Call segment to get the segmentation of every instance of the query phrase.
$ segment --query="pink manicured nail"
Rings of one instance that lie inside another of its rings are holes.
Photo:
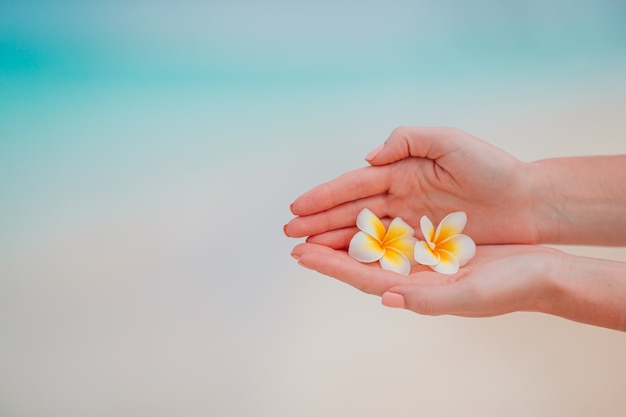
[[[372,160],[381,152],[384,147],[384,144],[382,144],[380,145],[369,153],[365,158],[367,161],[371,161]]]
[[[399,294],[391,292],[385,292],[382,297],[382,305],[393,308],[405,308],[405,302],[403,296]]]
[[[289,237],[289,235],[287,233],[287,229],[286,231],[288,224],[285,224],[283,227],[283,231],[285,235],[285,236]]]

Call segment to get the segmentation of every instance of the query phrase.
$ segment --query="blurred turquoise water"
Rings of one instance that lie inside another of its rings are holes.
[[[239,126],[301,123],[312,115],[323,118],[334,111],[357,114],[365,96],[369,107],[382,109],[392,100],[414,94],[416,107],[426,102],[438,105],[464,94],[480,96],[497,90],[513,93],[558,82],[573,84],[621,73],[626,63],[626,7],[619,1],[500,2],[496,1],[464,2],[309,2],[182,2],[18,1],[0,2],[0,141],[5,169],[31,152],[72,143],[100,152],[116,149],[123,143],[128,151],[149,143],[154,150],[171,143],[207,141],[221,148],[239,147],[243,141],[254,150],[258,141],[251,137],[219,141]],[[94,129],[90,135],[79,134],[75,129]],[[272,135],[274,144],[291,139]],[[171,136],[154,134],[167,131],[184,133]]]
[[[290,143],[295,140],[279,133],[309,122],[343,116],[348,120],[393,108],[414,106],[416,115],[425,108],[440,108],[450,101],[484,102],[497,93],[514,98],[521,92],[558,84],[575,87],[621,74],[626,64],[626,6],[620,1],[501,2],[497,1],[463,2],[454,1],[336,2],[185,2],[15,1],[0,2],[0,164],[4,172],[24,163],[40,168],[79,156],[86,165],[108,158],[123,164],[150,164],[151,156],[182,147],[198,151],[252,153],[260,148]]]
[[[497,2],[483,1],[467,4],[456,1],[430,2],[335,2],[310,4],[306,2],[182,2],[176,5],[165,2],[132,2],[64,1],[51,3],[42,1],[14,2],[4,0],[0,20],[0,63],[5,98],[15,98],[10,93],[56,91],[87,83],[102,86],[136,84],[184,87],[204,85],[226,94],[243,90],[253,95],[255,88],[289,89],[295,85],[332,88],[353,83],[373,84],[399,80],[421,83],[444,83],[460,78],[475,80],[516,76],[521,79],[562,74],[588,74],[621,63],[626,40],[624,5],[618,1]]]

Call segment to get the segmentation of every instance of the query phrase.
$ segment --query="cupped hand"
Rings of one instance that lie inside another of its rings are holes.
[[[367,159],[372,166],[357,169],[316,187],[297,198],[290,207],[295,217],[285,227],[285,233],[291,237],[309,237],[308,241],[337,249],[346,247],[350,237],[355,233],[355,219],[362,208],[368,208],[383,220],[400,217],[415,228],[419,229],[419,220],[424,214],[437,223],[446,215],[455,211],[465,211],[469,217],[465,232],[479,244],[522,243],[536,243],[538,234],[533,222],[532,185],[529,164],[520,161],[503,151],[465,132],[450,128],[405,127],[394,130],[382,148],[369,155]]]
[[[363,264],[349,257],[345,251],[333,249],[323,245],[304,243],[295,247],[292,253],[300,265],[340,280],[366,293],[382,296],[383,304],[393,307],[402,307],[424,315],[455,315],[469,317],[482,317],[499,315],[517,311],[536,311],[549,312],[554,295],[552,277],[566,255],[560,251],[542,246],[526,245],[487,245],[478,247],[475,257],[454,275],[443,275],[432,271],[426,266],[414,266],[409,277],[381,269],[377,264]]]

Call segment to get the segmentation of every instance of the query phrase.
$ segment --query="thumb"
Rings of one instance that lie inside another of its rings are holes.
[[[394,130],[384,144],[378,147],[368,154],[365,159],[372,165],[383,165],[392,163],[408,157],[422,157],[435,160],[460,147],[466,140],[468,134],[455,128],[431,127],[399,127]]]
[[[393,308],[404,308],[419,314],[425,315],[436,316],[446,314],[453,314],[462,315],[470,313],[471,306],[468,304],[469,296],[461,294],[456,285],[450,285],[442,284],[440,285],[427,285],[419,286],[415,285],[394,287],[386,291],[382,296],[381,302],[385,306]]]

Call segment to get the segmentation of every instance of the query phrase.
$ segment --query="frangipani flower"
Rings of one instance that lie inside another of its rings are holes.
[[[382,268],[405,275],[409,274],[411,267],[411,259],[417,239],[413,237],[415,230],[400,218],[394,218],[387,230],[378,217],[368,209],[362,209],[357,218],[357,226],[360,230],[350,241],[348,254],[353,258],[361,262],[368,263],[379,261]]]
[[[417,262],[421,264],[430,266],[434,271],[445,274],[454,274],[473,257],[476,251],[476,245],[470,237],[461,233],[466,225],[467,217],[465,212],[455,212],[446,216],[438,226],[436,230],[428,217],[424,216],[420,219],[420,225],[425,241],[418,241],[415,246],[414,257]]]

